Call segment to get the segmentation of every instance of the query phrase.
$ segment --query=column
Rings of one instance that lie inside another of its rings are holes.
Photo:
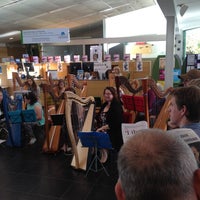
[[[166,58],[165,75],[165,89],[166,89],[173,86],[173,70],[175,65],[174,54],[174,50],[175,32],[175,17],[173,16],[168,16],[166,17],[167,21],[167,25],[166,40]]]

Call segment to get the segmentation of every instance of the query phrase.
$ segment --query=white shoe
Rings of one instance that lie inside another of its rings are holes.
[[[100,161],[101,163],[105,163],[107,161],[108,157],[108,150],[106,149],[102,149],[100,150],[101,154],[101,158]]]
[[[34,144],[36,142],[36,138],[31,138],[29,142],[30,145]]]

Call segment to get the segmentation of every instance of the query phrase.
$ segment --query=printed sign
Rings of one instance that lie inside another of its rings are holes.
[[[59,43],[68,42],[70,39],[69,29],[67,28],[58,28],[56,29],[44,29],[26,30],[22,30],[21,34],[22,36],[22,43],[25,44],[29,44],[46,43]]]

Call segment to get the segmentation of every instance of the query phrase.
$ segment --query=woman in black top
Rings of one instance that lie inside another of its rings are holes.
[[[112,146],[115,150],[119,151],[123,143],[121,128],[121,125],[123,121],[123,110],[120,102],[117,98],[116,92],[115,88],[111,87],[106,87],[103,93],[105,102],[103,104],[96,118],[97,122],[97,131],[107,132],[109,135],[112,145]]]

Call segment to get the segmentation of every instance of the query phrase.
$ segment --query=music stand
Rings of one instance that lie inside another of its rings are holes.
[[[86,173],[86,177],[88,175],[89,171],[92,171],[97,172],[103,169],[108,177],[109,175],[106,169],[102,163],[101,164],[100,159],[98,155],[98,149],[103,149],[101,148],[107,149],[111,149],[112,147],[112,145],[108,134],[107,133],[99,132],[78,132],[78,135],[83,146],[86,147],[93,147],[95,152],[94,158],[92,160],[90,164]],[[101,166],[101,168],[98,168],[98,162]],[[93,167],[94,164],[94,169]]]
[[[54,115],[50,115],[53,123],[53,126],[62,125],[63,125],[64,115],[65,114],[52,114]]]
[[[23,110],[21,111],[23,122],[28,123],[32,123],[37,121],[36,114],[34,110],[30,109],[31,110]]]

